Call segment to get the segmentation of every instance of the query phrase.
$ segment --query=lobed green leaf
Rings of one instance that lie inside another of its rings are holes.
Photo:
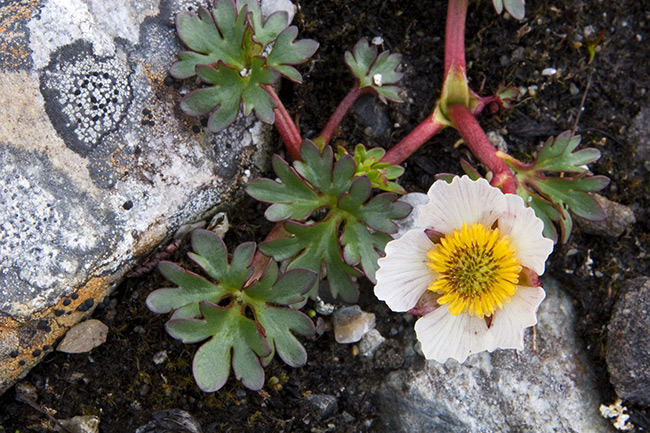
[[[357,80],[360,88],[367,88],[377,94],[381,101],[385,103],[389,100],[395,102],[403,102],[399,94],[399,87],[394,85],[402,78],[403,73],[397,71],[401,58],[400,54],[392,54],[387,51],[377,54],[377,47],[369,45],[367,39],[363,38],[356,43],[352,52],[347,51],[344,56],[346,63]]]

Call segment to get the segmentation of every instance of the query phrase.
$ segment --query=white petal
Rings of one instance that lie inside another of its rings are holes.
[[[414,307],[433,279],[435,275],[428,265],[427,253],[434,245],[422,230],[410,230],[399,239],[388,242],[385,249],[386,256],[378,260],[379,269],[376,274],[375,296],[386,303],[394,311],[407,311]]]
[[[417,337],[421,343],[422,351],[427,359],[433,359],[439,362],[443,362],[449,358],[455,359],[462,363],[466,360],[469,355],[483,351],[492,346],[491,339],[485,320],[471,315],[462,313],[456,316],[450,314],[448,307],[444,305],[419,319],[415,325],[415,329]]]
[[[523,349],[523,337],[524,329],[537,323],[536,313],[540,304],[545,297],[545,291],[540,287],[517,286],[515,293],[509,301],[503,304],[503,308],[495,312],[489,332],[492,336],[491,341],[492,346],[487,350],[492,351],[498,348],[508,348]]]
[[[525,206],[523,199],[519,196],[514,194],[506,194],[507,209],[498,221],[498,226],[502,233],[510,236],[512,245],[516,250],[521,264],[540,275],[544,274],[546,259],[553,250],[553,241],[543,236],[542,234],[544,227],[542,220],[537,217],[533,209]]]
[[[429,201],[420,212],[419,218],[421,226],[446,234],[451,232],[455,229],[462,227],[463,221],[469,225],[477,222],[486,226],[491,226],[506,209],[506,204],[503,193],[498,189],[489,185],[485,178],[474,181],[466,176],[454,178],[451,184],[441,180],[436,181],[428,191]]]

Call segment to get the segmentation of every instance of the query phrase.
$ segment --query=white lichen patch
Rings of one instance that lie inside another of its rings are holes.
[[[130,70],[123,55],[105,59],[96,59],[83,49],[78,54],[69,59],[63,54],[60,61],[53,66],[53,70],[46,71],[42,78],[44,94],[50,98],[55,97],[56,101],[48,100],[50,116],[59,117],[51,111],[60,113],[63,124],[57,124],[59,130],[72,131],[78,143],[75,150],[92,148],[98,143],[102,136],[115,129],[126,113],[127,105],[131,96],[131,88],[128,81]]]
[[[48,0],[41,9],[37,19],[32,20],[28,24],[30,31],[30,48],[32,52],[32,60],[37,69],[45,67],[49,62],[51,54],[59,48],[80,39],[93,43],[94,53],[98,56],[112,56],[115,52],[114,38],[119,37],[127,40],[134,44],[138,42],[139,36],[139,25],[144,18],[158,13],[159,0],[151,0],[134,1],[126,0],[88,0],[84,1],[68,0]]]

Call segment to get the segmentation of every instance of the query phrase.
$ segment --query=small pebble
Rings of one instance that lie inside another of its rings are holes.
[[[153,360],[154,364],[159,365],[166,361],[168,358],[168,356],[167,352],[163,350],[164,351],[160,351],[155,354],[154,353]]]
[[[167,86],[171,86],[174,82],[174,80],[171,76],[167,76],[164,80],[164,84]]]
[[[108,327],[100,321],[95,319],[91,319],[84,322],[79,323],[68,331],[64,338],[58,346],[56,350],[67,353],[85,353],[102,344],[106,341],[108,331]]]
[[[337,408],[337,399],[335,396],[326,394],[311,394],[306,397],[306,401],[309,403],[319,411],[321,418],[327,418],[335,412]]]
[[[335,339],[338,343],[344,344],[357,342],[369,331],[375,327],[375,315],[371,313],[363,312],[359,306],[355,305],[350,307],[345,307],[335,312],[333,318],[333,324]]]
[[[553,68],[545,68],[542,72],[542,76],[551,76],[556,74],[557,73],[557,69]]]
[[[98,433],[99,431],[100,418],[94,415],[86,415],[84,416],[76,416],[72,418],[60,420],[61,426],[70,432],[79,433]]]
[[[324,316],[328,316],[332,314],[336,309],[336,305],[325,302],[319,297],[317,297],[314,302],[314,310],[319,314]]]
[[[66,299],[63,301],[63,305],[65,306],[69,306],[71,304],[71,300],[70,299]]]
[[[359,349],[361,354],[366,357],[371,358],[378,347],[386,340],[380,333],[377,329],[372,329],[365,335],[364,335],[359,344]]]

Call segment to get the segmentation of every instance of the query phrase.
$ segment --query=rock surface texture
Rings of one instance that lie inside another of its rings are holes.
[[[626,283],[621,291],[608,326],[607,349],[606,359],[612,383],[619,397],[630,402],[645,405],[650,405],[650,278],[641,277]]]
[[[0,2],[0,189],[3,203],[0,213],[0,394],[52,349],[58,336],[91,312],[128,270],[184,225],[200,221],[214,213],[216,207],[231,203],[241,187],[265,160],[265,144],[269,129],[251,118],[241,118],[226,131],[215,135],[204,130],[200,120],[186,117],[177,109],[180,98],[194,84],[174,82],[166,73],[180,47],[172,19],[179,10],[195,10],[204,1],[162,0],[53,0]]]
[[[463,365],[451,359],[444,364],[429,360],[423,369],[413,367],[391,373],[376,395],[376,402],[384,415],[382,431],[389,432],[525,432],[612,432],[613,428],[599,414],[599,401],[594,378],[581,343],[574,336],[575,314],[570,298],[558,288],[555,280],[545,279],[547,296],[540,308],[535,340],[531,331],[526,332],[525,351],[503,350],[471,356]]]

